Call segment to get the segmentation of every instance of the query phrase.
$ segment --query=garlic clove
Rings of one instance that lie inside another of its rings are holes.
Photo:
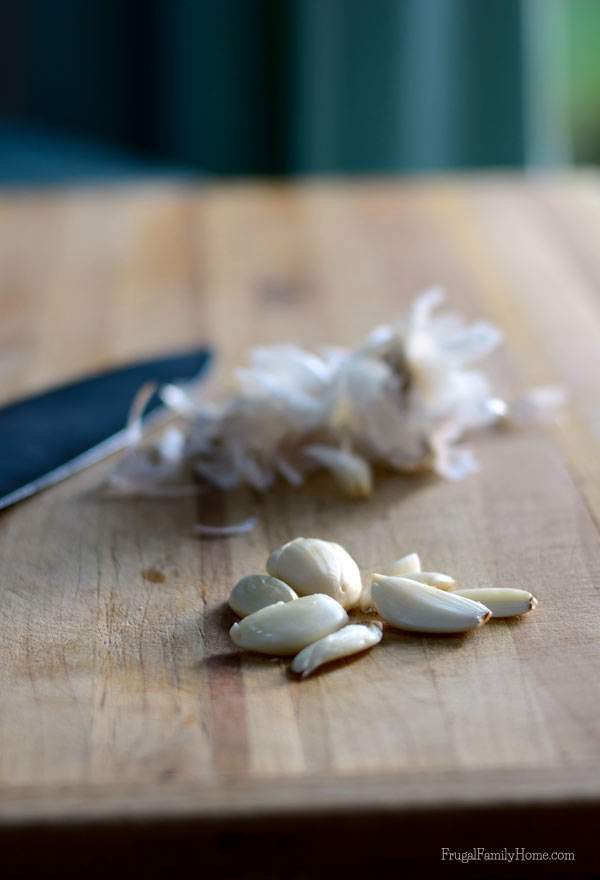
[[[350,624],[306,647],[294,659],[291,666],[292,671],[301,674],[304,679],[322,665],[347,656],[366,650],[381,641],[382,635],[382,623],[374,622],[367,625],[357,624]]]
[[[413,574],[421,572],[421,562],[419,556],[415,551],[395,561],[390,564],[379,568],[380,573],[392,576],[412,576]],[[372,595],[372,583],[368,582],[364,587],[360,597],[359,606],[362,611],[366,612],[374,610]]]
[[[326,594],[335,599],[346,609],[352,608],[358,603],[362,590],[362,582],[357,564],[342,546],[336,543],[312,538],[299,537],[289,542],[273,552],[267,562],[267,571],[273,576],[279,578],[292,587],[299,595]]]
[[[370,580],[364,585],[359,599],[358,606],[361,611],[366,613],[375,610],[372,597],[372,584]]]
[[[531,593],[523,589],[505,588],[473,588],[455,591],[452,595],[459,595],[484,604],[491,610],[493,618],[506,618],[526,613],[537,608],[538,601]]]
[[[335,447],[318,444],[313,444],[303,449],[303,454],[316,462],[329,471],[340,489],[349,497],[364,498],[369,496],[372,492],[372,472],[370,464],[362,457],[348,451]]]
[[[445,591],[453,590],[456,584],[455,579],[448,575],[436,572],[421,572],[413,572],[409,575],[410,579]]]
[[[381,573],[392,576],[397,576],[402,577],[409,576],[415,573],[421,572],[421,561],[418,553],[413,552],[398,559],[381,569]]]
[[[284,582],[269,575],[260,575],[256,574],[243,577],[239,580],[233,589],[228,603],[232,610],[242,618],[270,605],[280,602],[289,602],[298,598],[296,593]]]
[[[399,628],[418,632],[451,633],[465,632],[479,627],[491,617],[491,612],[485,605],[451,592],[447,592],[406,578],[374,574],[372,589],[373,600],[377,610],[386,621]]]
[[[280,602],[263,608],[243,618],[240,622],[234,623],[230,630],[230,636],[235,645],[250,651],[279,656],[293,655],[308,645],[339,629],[348,622],[348,615],[341,605],[328,595],[317,594],[303,597],[291,602]]]

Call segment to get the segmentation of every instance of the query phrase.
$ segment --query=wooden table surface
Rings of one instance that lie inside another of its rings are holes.
[[[203,866],[228,864],[234,877],[267,853],[271,871],[285,862],[289,876],[306,876],[304,863],[340,866],[367,854],[387,865],[440,863],[440,847],[518,846],[575,852],[579,873],[598,867],[595,845],[600,797],[600,177],[585,175],[542,178],[492,177],[183,187],[169,184],[5,194],[0,196],[0,390],[3,400],[88,371],[180,346],[209,342],[219,353],[218,377],[242,361],[249,344],[289,340],[307,344],[356,342],[373,326],[401,313],[417,290],[436,282],[447,286],[451,305],[500,325],[507,343],[488,363],[501,391],[511,395],[538,383],[563,383],[571,398],[561,422],[552,428],[489,432],[474,441],[482,472],[459,483],[396,476],[380,482],[372,501],[348,503],[318,479],[304,493],[281,487],[259,505],[260,526],[248,536],[202,542],[191,533],[198,511],[194,500],[152,501],[100,499],[95,488],[112,463],[106,462],[0,516],[0,841],[20,864],[51,839],[57,860],[86,840],[79,862],[143,845],[156,864],[183,846],[201,847]],[[341,541],[365,568],[416,549],[432,569],[453,573],[467,586],[522,584],[540,597],[539,610],[520,621],[497,622],[471,638],[436,638],[397,633],[369,654],[300,683],[286,676],[285,663],[238,653],[227,639],[230,617],[222,604],[237,577],[262,568],[269,549],[301,533]],[[553,862],[544,869],[575,873],[573,866]]]

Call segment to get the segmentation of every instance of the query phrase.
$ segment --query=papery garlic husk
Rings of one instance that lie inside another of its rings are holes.
[[[491,612],[485,605],[451,592],[447,592],[406,578],[374,574],[372,589],[373,601],[378,612],[387,622],[401,629],[420,632],[441,633],[459,633],[478,628],[491,617]]]
[[[349,497],[364,498],[369,496],[372,492],[372,472],[370,464],[362,457],[351,452],[335,447],[318,444],[312,444],[304,448],[303,452],[305,456],[321,465],[330,472],[340,489]]]
[[[379,573],[392,576],[408,576],[412,577],[413,574],[421,572],[421,561],[418,553],[414,552],[402,557],[387,565],[378,567]],[[362,611],[367,612],[374,610],[372,598],[372,584],[370,579],[363,588],[359,602],[359,606]]]
[[[504,415],[505,421],[518,425],[539,424],[548,424],[555,420],[567,401],[567,393],[563,387],[550,385],[534,387],[530,389],[506,407]]]
[[[472,588],[456,590],[452,595],[459,595],[482,603],[491,610],[493,618],[503,618],[515,616],[527,613],[537,607],[538,601],[531,593],[523,589],[505,588]]]
[[[298,598],[294,590],[282,581],[269,575],[256,574],[243,577],[239,580],[233,589],[228,603],[232,610],[241,617],[246,616],[278,602],[289,602]]]
[[[282,602],[263,608],[231,626],[230,636],[235,645],[250,651],[278,656],[294,655],[308,645],[336,631],[348,623],[348,615],[338,602],[329,596],[320,594],[303,597],[291,602]]]
[[[456,585],[455,579],[448,575],[437,572],[414,572],[407,575],[410,579],[445,591],[452,591]]]
[[[475,362],[487,355],[501,339],[497,330],[485,322],[465,323],[457,313],[437,310],[445,295],[438,288],[421,294],[403,318],[378,328],[354,349],[331,347],[314,353],[293,345],[274,345],[250,350],[246,367],[235,371],[232,390],[219,402],[205,402],[193,389],[168,386],[161,391],[164,402],[187,424],[183,443],[169,445],[169,462],[148,460],[142,448],[131,449],[110,484],[119,492],[156,493],[164,488],[170,492],[195,491],[198,478],[226,492],[244,486],[266,493],[280,477],[299,487],[318,461],[329,469],[343,490],[357,497],[368,495],[371,487],[370,467],[379,465],[409,473],[430,469],[451,480],[471,474],[477,465],[471,451],[460,444],[469,432],[479,430],[505,417],[505,410],[484,373],[472,368]],[[134,408],[130,436],[137,441],[142,435],[140,411],[147,396]],[[545,391],[532,408],[546,412],[556,396]],[[517,419],[517,404],[508,411]]]
[[[329,595],[347,609],[354,607],[358,603],[362,590],[362,583],[359,569],[356,563],[344,548],[339,544],[319,539],[299,537],[287,543],[272,553],[267,562],[266,566],[268,573],[290,585],[298,594],[303,596],[319,593]]]
[[[351,624],[343,627],[335,632],[304,648],[294,659],[291,666],[292,671],[301,675],[305,678],[321,666],[332,661],[364,651],[378,643],[382,637],[382,625],[378,622],[374,622],[367,625],[359,624]]]

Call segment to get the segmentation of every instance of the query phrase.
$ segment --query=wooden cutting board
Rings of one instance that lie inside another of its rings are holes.
[[[15,864],[50,858],[73,867],[141,857],[156,867],[187,846],[201,853],[203,867],[229,866],[224,876],[242,876],[244,870],[286,870],[288,876],[313,876],[310,867],[354,864],[363,857],[386,866],[441,864],[441,848],[520,846],[574,852],[579,874],[598,866],[594,849],[600,790],[600,250],[600,183],[595,174],[564,178],[469,177],[427,181],[185,187],[169,185],[8,195],[0,197],[0,388],[4,399],[137,356],[208,341],[220,353],[215,382],[241,363],[250,343],[355,343],[373,326],[401,314],[417,290],[436,282],[447,286],[451,305],[500,325],[507,344],[488,364],[502,394],[514,396],[535,383],[562,383],[572,396],[561,422],[546,429],[497,430],[473,440],[482,472],[457,484],[424,477],[381,479],[372,501],[352,503],[338,497],[324,478],[300,492],[282,486],[263,500],[232,498],[217,515],[234,517],[256,508],[260,525],[249,535],[203,542],[191,533],[200,511],[195,501],[108,500],[96,488],[113,463],[106,463],[0,515],[0,841]],[[532,590],[541,600],[537,612],[521,620],[495,622],[473,636],[439,638],[390,632],[371,653],[302,682],[290,679],[283,661],[239,654],[226,636],[232,617],[222,604],[239,575],[262,570],[269,549],[300,534],[342,542],[365,569],[417,549],[429,568],[454,574],[465,586],[516,585]],[[575,873],[572,863],[552,861],[543,870]]]

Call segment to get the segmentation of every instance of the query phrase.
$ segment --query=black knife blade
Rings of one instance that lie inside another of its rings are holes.
[[[211,358],[210,349],[203,348],[188,352],[151,359],[93,375],[8,404],[0,409],[0,511],[88,466],[124,446],[127,436],[125,425],[132,402],[136,394],[145,383],[154,382],[159,385],[180,381],[187,382],[197,379],[206,370]],[[145,410],[145,418],[162,405],[158,395],[154,394]]]

